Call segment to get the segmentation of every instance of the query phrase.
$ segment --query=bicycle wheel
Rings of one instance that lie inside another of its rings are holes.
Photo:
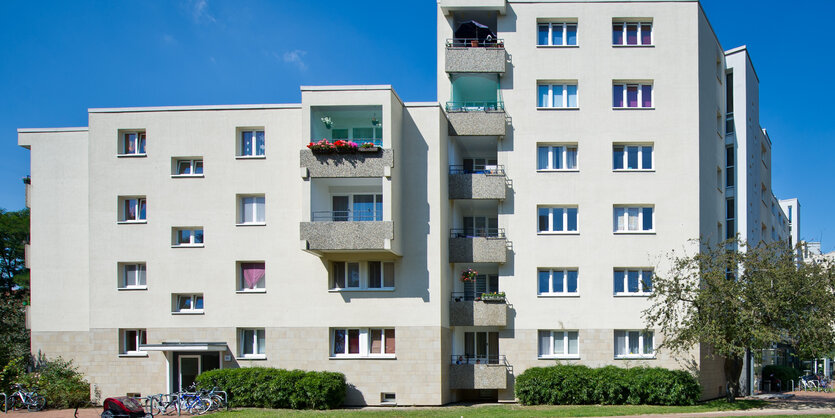
[[[27,403],[27,409],[30,411],[39,411],[44,408],[46,403],[46,399],[42,396],[36,393],[31,395],[31,402]]]
[[[23,409],[24,405],[22,400],[18,394],[15,394],[11,396],[13,397],[8,398],[7,403],[7,410]]]
[[[225,405],[224,400],[222,396],[218,394],[214,394],[212,397],[213,409],[221,409],[225,408]]]
[[[213,402],[209,399],[200,397],[202,398],[195,401],[191,406],[189,412],[194,415],[200,415],[204,414],[209,411],[212,407]]]

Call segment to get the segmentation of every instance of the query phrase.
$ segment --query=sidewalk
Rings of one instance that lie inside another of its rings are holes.
[[[698,413],[664,414],[653,414],[625,416],[631,418],[639,417],[644,418],[677,417],[675,418],[704,417],[754,416],[785,415],[830,415],[835,416],[835,393],[811,392],[796,391],[787,393],[795,396],[788,399],[767,399],[768,404],[765,408],[740,411],[722,411]]]

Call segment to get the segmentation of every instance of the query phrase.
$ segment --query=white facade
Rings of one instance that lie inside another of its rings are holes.
[[[715,243],[737,233],[750,242],[787,239],[789,225],[771,190],[770,140],[759,124],[756,74],[744,48],[724,52],[697,1],[440,1],[438,12],[438,103],[404,103],[389,86],[303,87],[300,104],[155,108],[90,109],[88,128],[19,131],[19,143],[32,152],[31,194],[32,350],[72,358],[105,395],[175,391],[197,371],[218,367],[264,366],[341,371],[355,388],[348,392],[347,404],[380,404],[393,393],[398,404],[440,404],[474,397],[513,401],[513,378],[529,367],[550,365],[556,359],[592,366],[641,364],[679,369],[690,359],[698,366],[705,399],[723,395],[722,364],[706,347],[694,347],[685,360],[655,348],[663,335],[642,333],[652,273],[666,269],[670,250],[696,251],[689,240],[701,237]],[[323,138],[374,142],[383,148],[375,153],[313,154],[305,145]],[[461,40],[454,32],[469,19],[488,25],[498,39]],[[475,271],[473,283],[460,280],[467,268]]]

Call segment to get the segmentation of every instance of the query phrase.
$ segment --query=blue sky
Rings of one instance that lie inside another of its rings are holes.
[[[256,0],[38,1],[0,1],[0,208],[11,210],[23,208],[23,177],[29,173],[29,152],[17,146],[16,128],[87,126],[86,108],[178,105],[300,102],[299,85],[358,84],[391,84],[405,101],[435,101],[435,16],[436,0],[364,0],[360,2],[309,0],[260,1]],[[760,119],[773,141],[773,186],[778,198],[797,197],[801,200],[801,238],[822,241],[825,252],[835,249],[835,216],[826,215],[835,204],[832,168],[835,152],[832,99],[835,95],[831,74],[835,60],[829,34],[835,1],[803,1],[787,7],[784,1],[704,0],[702,4],[725,50],[746,43],[761,81]]]

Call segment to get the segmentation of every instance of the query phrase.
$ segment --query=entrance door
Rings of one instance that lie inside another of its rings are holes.
[[[180,391],[185,391],[193,384],[196,378],[201,372],[201,355],[181,355],[179,358],[179,369],[180,373],[179,375]]]

